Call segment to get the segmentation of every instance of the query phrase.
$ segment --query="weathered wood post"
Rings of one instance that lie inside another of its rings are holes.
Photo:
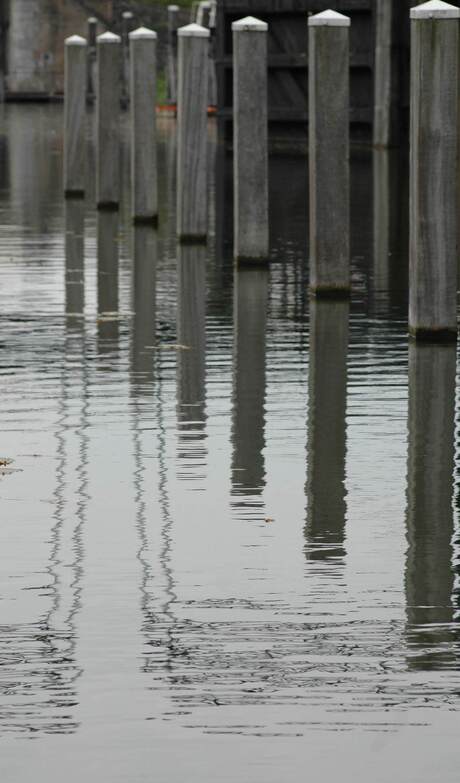
[[[157,33],[144,27],[130,33],[130,82],[131,104],[131,176],[132,198],[132,217],[135,222],[156,221],[158,212],[157,177],[156,121],[157,37]]]
[[[234,145],[234,258],[241,262],[267,262],[269,254],[268,189],[268,134],[267,111],[267,23],[252,17],[247,17],[232,23],[233,45]]]
[[[348,296],[350,287],[349,172],[349,36],[350,18],[330,10],[309,17],[309,183],[310,205],[310,290],[317,296]]]
[[[73,36],[65,40],[65,83],[64,106],[64,191],[66,196],[83,196],[85,191],[86,125],[86,68],[87,46],[86,40],[79,36]]]
[[[119,202],[120,176],[120,85],[121,41],[120,36],[107,32],[97,37],[98,61],[97,113],[97,145],[96,200],[98,209],[117,209]]]
[[[157,230],[147,225],[136,225],[133,232],[133,256],[134,264],[133,287],[134,312],[133,333],[133,361],[132,368],[135,375],[134,382],[145,382],[153,373],[153,357],[155,349],[156,333],[156,283],[157,273],[158,239]]]
[[[168,27],[167,52],[167,100],[168,104],[176,104],[177,100],[177,34],[179,14],[179,5],[168,5],[167,11]]]
[[[128,108],[130,98],[129,91],[129,60],[130,56],[129,35],[132,29],[134,16],[132,12],[128,11],[124,11],[122,14],[122,29],[121,33],[122,47],[122,83],[121,100],[123,108]]]
[[[458,188],[458,80],[459,54],[459,9],[439,0],[433,0],[411,9],[411,121],[410,144],[410,241],[409,264],[409,331],[416,339],[457,340],[457,312]]]
[[[96,17],[89,17],[87,21],[88,37],[87,70],[87,101],[93,104],[95,97],[96,76],[97,56],[96,46],[97,36],[97,27],[98,23]]]
[[[375,5],[375,62],[374,85],[374,111],[373,142],[376,147],[389,147],[391,138],[391,114],[392,92],[392,39],[393,17],[393,2],[389,0],[376,0]]]
[[[180,240],[185,242],[206,241],[208,201],[207,192],[207,103],[208,81],[208,48],[209,30],[193,23],[178,29],[178,119],[177,124],[178,146],[177,193],[177,233]]]

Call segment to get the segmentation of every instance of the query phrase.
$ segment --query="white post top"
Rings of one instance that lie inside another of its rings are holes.
[[[133,13],[129,11],[124,11],[122,14],[122,18],[124,19],[128,19],[128,20],[133,18]]]
[[[179,6],[174,4],[171,4],[167,6],[167,10],[171,12],[178,12],[179,10]]]
[[[210,37],[210,33],[209,29],[195,23],[193,23],[179,28],[177,32],[178,36],[185,37]]]
[[[351,23],[350,17],[329,9],[325,11],[308,17],[308,26],[321,26],[344,27],[350,27]],[[386,0],[386,2],[390,2],[390,0]]]
[[[85,46],[88,44],[87,43],[86,39],[82,37],[77,35],[72,36],[65,39],[65,45],[68,46]]]
[[[96,37],[97,43],[107,44],[110,43],[121,43],[121,38],[117,35],[108,31]]]
[[[244,31],[259,32],[257,31],[266,32],[268,29],[268,24],[261,20],[251,16],[248,16],[244,18],[236,21],[232,23],[232,31]]]
[[[156,32],[150,29],[143,27],[141,27],[133,31],[129,35],[129,39],[132,40],[149,39],[154,40],[158,37]]]
[[[91,25],[97,24],[98,20],[94,17],[89,17],[87,20],[88,24],[93,24]]]
[[[411,8],[410,13],[410,18],[415,20],[422,19],[456,19],[460,18],[460,9],[452,5],[441,0],[430,0],[421,5]]]

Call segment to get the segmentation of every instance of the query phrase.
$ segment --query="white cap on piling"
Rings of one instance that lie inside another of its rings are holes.
[[[261,20],[251,16],[245,17],[232,23],[232,31],[242,31],[259,32],[257,31],[266,32],[268,29],[268,24]]]
[[[190,24],[179,28],[177,32],[178,36],[183,37],[209,37],[210,33],[209,29],[195,23]]]
[[[91,16],[90,18],[89,16],[87,20],[88,24],[97,24],[98,21],[96,17]]]
[[[410,13],[410,19],[456,19],[460,18],[460,9],[452,5],[441,0],[430,0],[421,5],[411,8]]]
[[[82,37],[77,35],[72,36],[65,39],[65,45],[68,46],[85,46],[88,44],[87,43],[86,39]]]
[[[117,35],[108,31],[96,37],[97,43],[107,44],[110,43],[121,43],[121,38]]]
[[[325,11],[308,17],[308,26],[320,26],[343,27],[348,27],[351,25],[351,21],[350,17],[329,9]]]
[[[122,18],[127,19],[131,19],[135,16],[134,15],[131,11],[124,11],[122,14]]]
[[[130,40],[151,39],[152,40],[158,37],[156,32],[150,29],[144,27],[140,27],[129,34]]]
[[[179,6],[175,4],[171,4],[167,6],[167,10],[173,12],[178,12],[179,10]]]

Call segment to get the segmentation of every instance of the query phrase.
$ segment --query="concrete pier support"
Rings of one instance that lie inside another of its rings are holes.
[[[132,198],[132,217],[135,222],[152,222],[157,220],[158,210],[157,160],[156,137],[156,90],[157,68],[157,33],[144,27],[130,33],[130,55],[131,135],[131,176]]]
[[[410,240],[409,263],[409,331],[416,339],[441,340],[457,340],[457,332],[458,179],[458,110],[459,27],[460,9],[439,0],[434,0],[411,9],[411,124],[410,147]]]
[[[268,262],[269,252],[268,186],[268,131],[267,108],[267,38],[268,24],[252,17],[247,17],[232,23],[233,41],[234,151],[234,258],[240,262]]]
[[[207,233],[208,200],[207,191],[207,120],[208,76],[208,48],[209,30],[194,23],[178,29],[178,120],[177,124],[178,142],[177,197],[177,233],[180,240],[184,242],[206,241]]]
[[[86,131],[86,74],[87,44],[85,39],[79,36],[73,36],[65,40],[65,89],[64,112],[64,191],[66,196],[84,196],[85,187]]]
[[[121,41],[120,36],[107,32],[97,37],[98,61],[97,118],[97,171],[96,196],[98,209],[117,209],[119,204],[120,178],[120,81],[121,59]]]
[[[179,24],[179,5],[168,5],[167,11],[168,27],[167,52],[167,100],[168,104],[176,104],[177,100],[177,31]]]
[[[309,17],[309,182],[310,204],[310,290],[317,296],[348,296],[350,287],[349,164],[349,40],[350,18],[330,10]]]

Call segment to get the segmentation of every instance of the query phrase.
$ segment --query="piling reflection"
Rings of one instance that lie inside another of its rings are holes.
[[[259,268],[241,268],[235,271],[234,286],[234,345],[233,368],[233,418],[232,435],[233,445],[232,468],[232,506],[243,512],[257,512],[263,506],[262,494],[265,483],[265,465],[264,461],[265,433],[266,357],[266,334],[269,282],[269,274],[267,269]]]
[[[322,301],[313,299],[310,305],[309,405],[307,455],[308,459],[307,498],[307,519],[305,529],[306,544],[305,549],[307,560],[324,560],[342,558],[345,553],[345,526],[346,504],[345,474],[346,446],[347,368],[347,359],[349,336],[349,303],[345,301]]]
[[[456,346],[424,345],[411,344],[409,350],[408,478],[407,511],[407,534],[408,544],[405,583],[406,588],[408,661],[410,666],[423,669],[437,668],[454,663],[453,637],[458,634],[455,605],[452,539],[454,531],[453,508],[454,437],[455,415]]]
[[[206,449],[204,444],[206,417],[206,248],[196,245],[178,246],[178,285],[177,326],[177,385],[179,460],[182,477],[196,478],[205,476]]]
[[[83,315],[84,307],[84,217],[85,203],[83,199],[66,199],[65,204],[65,282],[66,312],[67,316]]]
[[[97,281],[98,289],[97,293],[99,348],[103,353],[105,343],[117,340],[118,334],[119,280],[118,281],[119,263],[118,230],[118,213],[114,211],[97,211]]]
[[[134,263],[133,284],[134,310],[132,352],[132,362],[133,382],[143,384],[153,380],[153,362],[156,334],[156,287],[158,244],[158,237],[157,232],[153,227],[140,225],[133,228],[133,251]]]

